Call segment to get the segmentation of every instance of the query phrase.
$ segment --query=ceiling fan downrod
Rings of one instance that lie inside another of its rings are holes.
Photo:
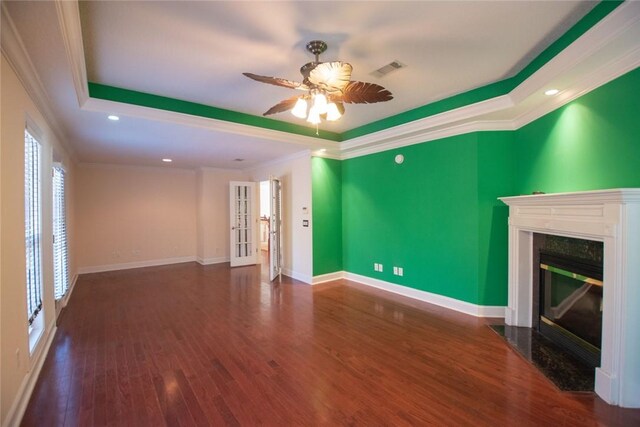
[[[306,46],[306,49],[311,53],[315,55],[315,62],[319,64],[319,55],[327,50],[327,43],[323,41],[319,40],[313,40],[309,42],[308,42]]]

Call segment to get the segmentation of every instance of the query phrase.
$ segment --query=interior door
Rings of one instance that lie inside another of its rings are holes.
[[[272,281],[281,274],[282,252],[282,236],[281,232],[282,214],[281,181],[275,178],[270,178],[270,197],[271,205],[269,246],[270,268],[270,280]]]
[[[256,210],[258,207],[255,182],[238,182],[232,181],[230,184],[230,263],[231,267],[254,264],[257,264],[259,247],[258,234],[258,227]]]

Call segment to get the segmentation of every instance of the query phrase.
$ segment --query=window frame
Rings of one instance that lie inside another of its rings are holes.
[[[67,220],[66,197],[66,171],[64,167],[61,163],[53,163],[52,168],[52,215],[53,243],[52,251],[53,261],[54,297],[55,303],[64,305],[65,298],[68,294],[70,282],[69,277],[68,246]]]
[[[44,331],[44,291],[43,262],[42,258],[43,252],[42,242],[43,238],[43,211],[42,207],[43,197],[43,147],[40,130],[27,120],[24,131],[24,170],[25,244],[25,288],[27,303],[26,309],[27,327],[29,338],[29,351],[32,356]],[[32,310],[31,293],[38,290],[31,289],[34,286],[39,287],[39,293],[40,300],[37,309]],[[29,170],[27,167],[28,143],[34,143],[36,148],[35,159],[31,160]],[[33,275],[30,276],[29,268],[33,268]],[[30,281],[30,277],[35,280],[35,284]]]

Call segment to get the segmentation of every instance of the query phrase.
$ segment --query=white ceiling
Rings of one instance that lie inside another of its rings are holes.
[[[377,83],[389,89],[396,96],[392,101],[373,105],[348,105],[345,117],[339,121],[323,125],[324,129],[341,132],[513,75],[588,11],[595,3],[571,1],[563,2],[520,1],[515,2],[239,2],[81,2],[82,27],[89,81],[260,115],[273,105],[295,94],[292,90],[263,84],[247,79],[242,71],[300,81],[299,68],[314,58],[304,47],[309,40],[324,39],[330,47],[320,58],[324,61],[343,60],[355,66],[352,79]],[[396,59],[409,66],[382,78],[375,78],[369,73]],[[285,111],[274,117],[280,120],[305,124]]]
[[[80,5],[84,49],[89,81],[160,95],[257,115],[293,93],[288,89],[258,83],[241,75],[246,72],[299,80],[299,67],[313,58],[303,47],[311,39],[324,39],[330,47],[320,60],[344,60],[354,65],[353,79],[381,84],[394,93],[394,101],[371,105],[348,105],[345,116],[334,124],[322,124],[321,129],[340,132],[514,75],[594,6],[594,2],[557,1],[471,2],[166,2],[93,1]],[[301,144],[219,131],[207,128],[126,115],[127,108],[114,112],[124,116],[117,123],[107,121],[104,113],[79,108],[54,2],[3,2],[43,83],[52,106],[81,162],[157,165],[162,157],[174,157],[174,167],[214,167],[243,168],[301,151]],[[398,60],[408,67],[379,79],[369,73],[393,60]],[[274,118],[300,124],[305,123],[283,112]]]

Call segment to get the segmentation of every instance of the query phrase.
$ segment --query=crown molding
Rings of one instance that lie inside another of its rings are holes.
[[[312,151],[307,149],[299,152],[294,153],[290,155],[258,164],[254,166],[241,170],[244,172],[250,174],[258,170],[286,163],[301,158],[306,158],[311,159]]]
[[[51,103],[44,86],[41,80],[7,9],[6,3],[1,3],[1,20],[0,27],[1,51],[8,63],[12,67],[27,93],[42,115],[59,143],[73,162],[77,162],[77,155],[71,144],[68,143],[67,133],[63,128],[50,107]]]
[[[501,120],[488,121],[478,121],[449,126],[409,136],[400,136],[388,142],[372,144],[367,146],[357,147],[350,151],[344,151],[341,156],[341,160],[348,159],[404,147],[468,133],[482,131],[500,131],[515,130],[513,122],[509,120]]]
[[[549,82],[565,73],[570,72],[593,55],[607,46],[612,44],[640,20],[640,3],[628,2],[617,8],[568,46],[555,57],[542,66],[533,74],[509,93],[515,105],[521,103],[529,96],[546,88]]]
[[[373,144],[384,144],[410,135],[418,137],[419,135],[428,133],[435,128],[473,118],[478,116],[503,110],[515,106],[508,95],[504,95],[431,116],[401,125],[349,140],[341,143],[340,147],[342,151],[348,151],[356,148]]]
[[[78,104],[81,108],[89,98],[87,71],[85,60],[79,9],[79,3],[72,1],[67,1],[55,0],[56,11],[64,45],[67,56],[72,72],[72,78],[78,100]]]
[[[82,110],[112,114],[116,112],[121,115],[141,118],[168,123],[200,128],[275,141],[282,142],[304,146],[309,149],[316,150],[330,146],[335,146],[339,143],[328,140],[293,134],[276,130],[268,129],[215,119],[141,106],[94,98],[89,98],[82,106]]]
[[[584,76],[572,86],[571,90],[566,92],[563,96],[552,98],[547,102],[534,109],[528,111],[513,119],[514,129],[518,129],[559,108],[575,100],[609,82],[639,67],[640,65],[640,46],[623,56],[615,58],[612,61],[602,65],[590,73]]]

